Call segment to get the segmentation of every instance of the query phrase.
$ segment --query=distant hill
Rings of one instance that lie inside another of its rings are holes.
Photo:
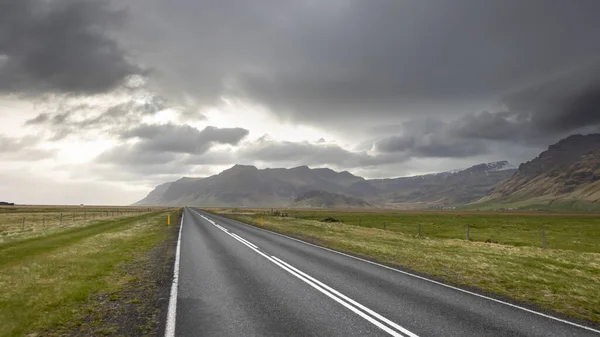
[[[479,199],[487,195],[494,185],[510,177],[516,172],[516,168],[505,161],[500,161],[476,165],[466,169],[411,177],[406,177],[391,179],[380,179],[370,180],[365,184],[360,182],[351,187],[353,195],[362,197],[386,207],[401,208],[445,207],[462,205]]]
[[[337,172],[327,168],[310,169],[307,165],[289,169],[279,168],[258,169],[254,166],[236,165],[216,175],[204,178],[183,178],[174,182],[159,185],[145,198],[139,201],[136,205],[170,205],[175,206],[186,205],[214,207],[324,207],[319,205],[331,205],[326,207],[381,207],[407,208],[440,207],[458,205],[474,201],[486,195],[496,183],[511,176],[515,171],[507,162],[482,164],[463,170],[405,178],[367,180],[346,171]]]
[[[158,205],[164,203],[163,197],[165,193],[175,182],[168,182],[163,184],[159,185],[152,191],[143,199],[135,203],[134,205]]]
[[[534,159],[520,165],[517,173],[509,179],[499,184],[485,197],[473,205],[493,207],[557,209],[580,209],[585,210],[600,209],[600,134],[591,134],[589,135],[574,135],[564,139],[553,145]]]
[[[310,191],[298,196],[290,206],[296,208],[346,208],[344,209],[353,208],[371,208],[374,206],[362,199],[345,195],[323,191],[319,190],[320,191]]]
[[[326,190],[334,193],[343,191],[352,184],[365,179],[353,175],[348,172],[338,172],[328,169],[311,169],[306,166],[302,166],[290,169],[277,168],[260,170],[253,166],[241,165],[236,165],[231,168],[211,177],[203,178],[183,178],[175,182],[161,185],[154,190],[145,198],[136,204],[141,205],[186,205],[219,206],[279,207],[286,206],[294,202],[295,198],[303,193],[314,190]]]

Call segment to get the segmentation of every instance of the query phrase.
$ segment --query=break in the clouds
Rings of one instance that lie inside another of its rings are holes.
[[[147,91],[140,79],[134,77],[122,85],[108,92],[91,95],[72,97],[68,95],[49,95],[39,99],[39,113],[34,117],[27,120],[24,125],[43,128],[44,136],[52,140],[60,140],[72,135],[80,136],[89,135],[96,138],[98,134],[117,136],[128,129],[133,125],[143,123],[145,119],[151,118],[161,111],[168,109],[182,109],[172,104],[162,96]],[[198,119],[203,118],[199,114]]]
[[[600,6],[597,0],[383,1],[341,0],[320,2],[309,0],[277,1],[134,0],[126,2],[107,0],[11,0],[0,5],[0,169],[13,175],[39,173],[54,180],[117,182],[142,195],[148,184],[182,175],[207,175],[237,163],[266,167],[306,165],[331,167],[377,177],[441,171],[493,160],[508,160],[515,164],[528,159],[555,141],[572,133],[600,132]],[[31,158],[46,159],[37,164],[21,164]]]

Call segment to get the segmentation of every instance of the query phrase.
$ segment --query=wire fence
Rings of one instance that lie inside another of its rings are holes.
[[[287,210],[283,212],[273,209],[230,209],[222,214],[242,215],[251,217],[256,224],[260,216],[266,220],[271,219],[283,224],[300,220],[308,220],[326,223],[370,228],[401,234],[420,239],[446,239],[466,241],[474,243],[497,244],[521,247],[525,246],[546,249],[558,249],[585,252],[600,253],[600,217],[593,214],[514,214],[480,213],[400,212],[362,212],[340,211],[309,211]]]
[[[138,215],[153,211],[153,208],[146,208],[126,209],[122,208],[110,209],[77,210],[68,208],[60,211],[37,211],[27,212],[27,210],[10,211],[0,212],[0,242],[13,237],[25,235],[29,233],[40,232],[56,229],[84,226],[100,220],[106,220]]]

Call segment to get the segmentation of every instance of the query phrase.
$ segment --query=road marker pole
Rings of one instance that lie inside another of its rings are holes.
[[[545,231],[545,227],[542,227],[542,248],[545,249],[547,248],[546,238]]]
[[[467,223],[466,228],[466,240],[469,241],[470,239],[469,226]]]
[[[171,218],[169,214],[168,216],[168,225],[172,224],[171,223]]]
[[[24,231],[25,223],[25,217],[23,217],[22,220],[22,231]]]
[[[260,226],[263,227],[264,227],[264,222],[262,217],[260,217]]]

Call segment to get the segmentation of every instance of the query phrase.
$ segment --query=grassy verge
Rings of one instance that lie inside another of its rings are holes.
[[[53,232],[58,232],[66,229],[86,226],[102,220],[117,219],[127,216],[132,216],[165,210],[166,208],[150,207],[122,207],[74,206],[0,206],[0,244],[8,242],[41,236]]]
[[[421,225],[421,235],[431,238],[450,239],[466,239],[466,226],[469,225],[470,241],[490,242],[514,246],[523,246],[542,247],[542,227],[544,231],[548,248],[600,253],[600,216],[596,214],[563,214],[522,212],[518,213],[480,212],[441,212],[407,211],[403,212],[383,211],[341,211],[319,210],[286,210],[291,217],[307,220],[320,220],[330,217],[334,218],[345,224],[369,228],[379,229],[411,235],[419,235],[419,225]],[[260,216],[261,210],[257,211],[246,211],[249,215]],[[232,210],[220,209],[220,213],[230,213]]]
[[[508,198],[500,200],[495,200],[484,202],[477,202],[461,207],[461,209],[482,210],[527,210],[553,212],[600,212],[600,204],[590,201],[571,199],[549,199],[541,197],[543,198],[534,198],[522,200],[512,200]]]
[[[119,305],[122,294],[140,281],[140,275],[144,274],[143,266],[151,250],[172,235],[174,226],[166,226],[166,218],[168,214],[175,218],[179,211],[161,211],[114,219],[98,221],[89,225],[51,233],[32,238],[0,244],[0,336],[43,335],[97,335],[112,334],[120,330],[119,322],[105,315],[123,315],[123,306]],[[152,321],[153,317],[148,317],[147,325],[130,335],[138,335],[157,325]],[[149,305],[141,300],[129,299],[129,304]],[[115,308],[114,313],[102,309],[107,307]]]
[[[589,252],[563,249],[542,249],[531,246],[486,243],[439,237],[423,236],[398,230],[387,230],[344,223],[327,223],[305,218],[263,216],[264,228],[381,262],[406,268],[435,277],[451,284],[476,288],[584,320],[600,323],[600,297],[597,292],[600,287],[600,255],[598,251],[599,237],[594,226],[586,235],[592,235]],[[227,216],[258,226],[260,214],[246,214],[238,215],[224,212]],[[348,215],[344,212],[322,212],[342,219],[346,216],[356,217],[356,213]],[[569,217],[564,217],[561,222],[569,223]],[[526,242],[526,237],[519,240]]]

